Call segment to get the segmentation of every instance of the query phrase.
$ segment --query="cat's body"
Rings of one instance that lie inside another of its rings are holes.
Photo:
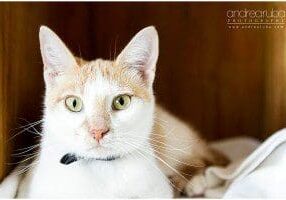
[[[172,191],[165,176],[154,169],[155,161],[153,157],[147,154],[145,159],[135,153],[129,156],[112,161],[89,161],[81,160],[66,166],[59,163],[59,161],[61,154],[56,155],[49,151],[41,153],[41,157],[38,164],[25,176],[18,193],[19,198],[39,197],[52,198],[65,198],[67,197],[78,198],[141,198],[164,197],[169,198],[173,196]],[[146,164],[146,158],[148,158],[151,164]]]
[[[202,193],[205,186],[195,188],[191,178],[197,174],[201,175],[205,166],[213,164],[224,164],[225,160],[207,147],[204,141],[190,128],[181,121],[155,104],[152,86],[155,75],[155,70],[158,53],[158,38],[156,30],[152,27],[148,27],[139,32],[131,41],[115,61],[97,60],[89,62],[74,57],[56,35],[47,28],[42,28],[40,34],[41,50],[44,63],[46,88],[43,133],[39,157],[32,163],[33,167],[20,179],[14,178],[15,174],[10,175],[0,186],[0,198],[2,193],[9,194],[7,184],[18,185],[17,197],[135,197],[173,197],[172,185],[177,190],[184,190],[190,195]],[[61,157],[68,153],[75,154],[82,159],[68,165],[60,163]],[[16,190],[11,188],[11,194],[4,197],[15,197]],[[103,160],[112,157],[116,159],[109,161]]]

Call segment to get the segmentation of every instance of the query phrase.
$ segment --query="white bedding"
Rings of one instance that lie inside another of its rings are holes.
[[[243,137],[231,139],[213,143],[213,146],[226,154],[230,158],[231,162],[226,168],[218,167],[209,167],[206,171],[205,177],[208,187],[205,192],[205,197],[210,198],[237,198],[241,197],[256,198],[266,198],[270,197],[275,198],[282,197],[286,198],[286,187],[285,189],[286,181],[286,129],[282,129],[274,134],[261,144],[255,139]]]

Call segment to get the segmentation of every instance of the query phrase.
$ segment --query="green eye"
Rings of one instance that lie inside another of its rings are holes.
[[[65,99],[65,104],[67,108],[68,109],[73,112],[80,112],[82,109],[83,104],[82,101],[79,97],[74,96],[70,96]]]
[[[125,94],[126,95],[120,95],[114,98],[113,103],[113,109],[116,110],[121,110],[125,109],[129,106],[131,101],[131,97],[130,96]]]

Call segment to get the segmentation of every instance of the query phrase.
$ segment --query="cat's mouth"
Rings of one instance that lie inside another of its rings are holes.
[[[75,162],[80,160],[95,161],[113,161],[120,158],[120,156],[118,155],[113,155],[105,157],[94,158],[82,157],[72,153],[68,153],[66,154],[60,159],[60,163],[65,164],[63,165],[68,165]]]

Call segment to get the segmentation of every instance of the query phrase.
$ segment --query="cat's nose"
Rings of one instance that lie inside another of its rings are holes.
[[[98,142],[109,132],[109,129],[107,128],[103,128],[99,129],[91,129],[90,132],[93,138]]]

